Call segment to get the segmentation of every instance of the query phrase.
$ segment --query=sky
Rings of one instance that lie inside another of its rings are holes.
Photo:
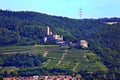
[[[83,9],[81,10],[82,14],[81,18],[101,18],[108,17],[108,18],[113,17],[120,17],[120,0],[0,0],[0,9],[6,10],[19,11],[33,11],[37,12],[44,13],[51,15],[61,16],[66,17],[77,19],[79,19],[80,17],[80,9]]]

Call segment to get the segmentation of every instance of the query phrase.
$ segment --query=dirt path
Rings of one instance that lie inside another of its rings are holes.
[[[48,51],[45,51],[44,55],[43,53],[43,57],[46,57],[48,53]]]
[[[77,64],[73,67],[73,70],[74,72],[78,70],[77,69],[79,65],[79,63],[75,63]]]
[[[48,59],[47,62],[46,61],[42,67],[47,67],[47,66],[51,61],[51,59]]]
[[[29,53],[33,51],[30,49],[27,50],[21,50],[9,52],[5,52],[2,54],[10,54],[23,53]]]
[[[65,50],[61,58],[56,65],[57,67],[60,63],[61,65],[61,63],[64,58],[66,54],[67,56],[67,51],[69,50]]]

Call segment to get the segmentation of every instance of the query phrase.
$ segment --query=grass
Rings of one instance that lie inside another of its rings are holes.
[[[41,67],[47,67],[48,65],[51,61],[51,59],[48,59],[47,62],[44,62]]]
[[[57,53],[53,52],[48,52],[47,58],[56,59],[60,59],[62,57],[62,53],[59,53],[55,52]]]
[[[46,68],[50,69],[51,68],[55,68],[57,63],[58,63],[58,60],[51,60],[46,66]]]
[[[35,47],[34,45],[33,49],[36,50],[47,50],[51,49],[56,48],[59,46],[57,45],[39,45]]]
[[[13,52],[18,52],[27,50],[31,50],[33,46],[3,46],[5,47],[0,47],[0,53]]]
[[[13,71],[19,70],[19,68],[17,68],[13,66],[14,67],[4,67],[0,68],[0,74],[4,73],[6,71],[9,73]]]
[[[60,64],[60,68],[63,68],[61,67],[65,68],[69,68],[73,71],[75,71],[78,70],[76,71],[85,70],[92,71],[101,70],[99,69],[103,70],[107,70],[107,69],[102,63],[102,61],[101,63],[99,57],[92,52],[88,50],[69,50],[67,53],[67,54],[63,60],[62,64]]]
[[[91,71],[89,72],[100,70],[107,71],[107,69],[105,65],[101,62],[100,63],[100,58],[94,53],[91,51],[87,50],[73,49],[68,49],[68,51],[66,47],[60,47],[56,45],[39,45],[35,46],[12,46],[2,47],[0,48],[0,52],[2,53],[9,52],[7,53],[19,51],[28,50],[30,49],[31,51],[27,53],[32,54],[39,55],[37,54],[41,54],[44,57],[48,59],[47,61],[42,64],[43,65],[38,67],[44,67],[49,69],[54,68],[68,69],[74,72],[77,71],[84,70]],[[2,68],[2,71],[6,71],[5,70],[9,69],[9,67],[7,68]],[[62,61],[61,59],[64,53],[66,53],[63,58]],[[61,61],[60,63],[57,67],[56,65],[57,65],[59,61]],[[45,52],[47,52],[46,56],[45,57]],[[27,52],[22,52],[25,53]]]
[[[74,63],[73,63],[69,61],[62,61],[60,65],[59,63],[59,66],[56,67],[64,69],[73,70],[71,69],[75,66]]]

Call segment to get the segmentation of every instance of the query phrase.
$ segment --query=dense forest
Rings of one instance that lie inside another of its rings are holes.
[[[103,23],[100,21],[92,19],[82,19],[84,20],[71,19],[64,17],[60,17],[52,16],[45,14],[43,14],[35,12],[20,12],[6,11],[0,10],[0,33],[0,38],[2,42],[0,42],[0,45],[7,45],[11,44],[24,45],[31,45],[37,43],[42,43],[43,38],[45,35],[46,26],[50,26],[50,27],[54,34],[55,33],[60,34],[64,36],[64,40],[75,41],[79,41],[81,39],[89,39],[84,35],[88,35],[88,36],[93,33],[94,34],[99,31],[100,32],[104,30],[106,28],[108,28],[108,25]],[[9,37],[9,41],[8,39]]]
[[[111,18],[93,19],[80,19],[82,20],[76,19],[71,19],[66,17],[54,16],[49,15],[36,12],[24,11],[17,12],[11,11],[0,10],[0,46],[13,45],[33,45],[37,43],[39,44],[43,44],[43,39],[46,34],[46,26],[50,26],[50,27],[53,32],[53,33],[60,34],[64,36],[64,40],[69,41],[77,42],[78,41],[81,39],[85,39],[88,41],[89,45],[89,49],[96,53],[99,57],[100,55],[101,60],[109,69],[109,71],[108,76],[109,76],[114,80],[114,79],[118,80],[120,78],[118,77],[120,74],[120,47],[119,49],[120,43],[120,25],[119,23],[111,25],[109,25],[103,22],[120,22],[120,18]]]
[[[47,60],[45,59],[40,55],[24,54],[8,54],[10,55],[6,54],[8,55],[2,54],[0,54],[0,61],[1,59],[0,63],[1,61],[0,66],[6,67],[9,66],[22,67],[30,67],[41,66],[39,65]]]

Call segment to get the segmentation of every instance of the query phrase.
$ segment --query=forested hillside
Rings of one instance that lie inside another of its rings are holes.
[[[69,41],[77,42],[78,41],[81,39],[85,39],[88,41],[89,45],[89,49],[91,50],[99,56],[100,56],[101,60],[109,69],[108,76],[110,76],[110,79],[119,79],[118,75],[120,75],[120,47],[119,49],[120,43],[120,24],[109,25],[104,23],[105,22],[119,22],[120,20],[120,18],[116,18],[106,19],[107,18],[99,19],[80,19],[82,20],[74,19],[69,19],[71,18],[53,16],[45,14],[34,12],[23,11],[19,12],[9,11],[0,10],[0,46],[11,45],[33,45],[37,43],[40,44],[42,44],[43,40],[43,38],[46,34],[46,26],[50,26],[51,29],[53,33],[56,33],[64,36],[64,40]]]
[[[18,12],[6,11],[0,10],[0,28],[1,36],[0,36],[3,41],[3,42],[0,43],[0,45],[7,45],[11,44],[24,45],[29,45],[37,43],[42,43],[43,38],[45,35],[46,26],[50,26],[50,27],[53,32],[53,33],[57,33],[63,35],[64,35],[64,40],[75,41],[77,40],[78,41],[81,39],[87,39],[87,37],[83,36],[87,34],[88,35],[92,33],[95,33],[99,31],[101,32],[103,29],[108,27],[109,26],[105,24],[95,20],[91,19],[92,20],[87,19],[81,20],[71,19],[64,17],[60,17],[52,16],[35,12]],[[15,34],[16,38],[13,39],[14,36]],[[9,36],[10,31],[11,33],[11,35],[10,34]],[[6,38],[2,37],[5,36]],[[9,37],[11,36],[12,37],[10,38]],[[9,39],[9,40],[8,41],[8,37]],[[4,32],[5,30],[5,34]]]
[[[6,11],[0,10],[0,38],[1,40],[0,45],[8,45],[12,44],[23,45],[29,45],[37,43],[42,43],[43,38],[46,34],[46,26],[50,26],[50,27],[53,32],[53,33],[57,33],[63,35],[64,35],[64,40],[75,41],[79,41],[81,39],[85,39],[89,40],[88,36],[92,35],[96,36],[100,35],[101,37],[105,37],[101,35],[103,34],[104,34],[106,30],[109,30],[110,32],[109,27],[112,31],[111,25],[104,24],[103,22],[112,20],[115,21],[119,21],[119,18],[115,18],[107,19],[106,18],[100,19],[85,19],[79,20],[75,19],[71,19],[64,17],[60,17],[52,16],[45,14],[43,14],[35,12],[20,12]],[[114,28],[113,26],[117,26],[116,25],[112,25],[112,27]],[[110,38],[112,38],[111,35]],[[94,38],[93,36],[92,38]]]

